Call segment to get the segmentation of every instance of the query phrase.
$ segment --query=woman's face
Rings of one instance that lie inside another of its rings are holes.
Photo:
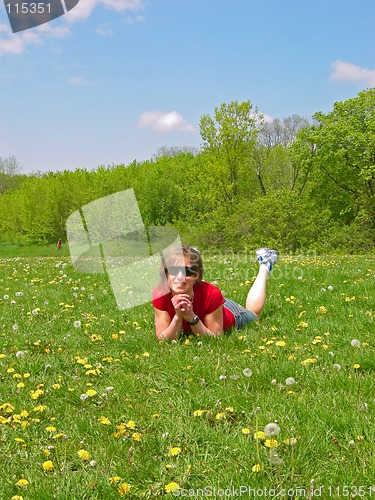
[[[198,273],[191,268],[189,259],[185,259],[184,263],[177,263],[168,267],[167,281],[173,295],[180,294],[187,294],[191,296],[193,292],[193,285],[197,282],[198,278]]]

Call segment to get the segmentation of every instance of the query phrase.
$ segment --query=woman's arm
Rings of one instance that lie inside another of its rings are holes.
[[[154,308],[155,314],[155,327],[157,339],[161,341],[165,339],[170,340],[176,340],[182,330],[182,318],[180,318],[176,315],[171,319],[169,314],[165,311]]]
[[[172,321],[168,312],[154,308],[155,312],[155,327],[158,340],[176,340],[182,330],[182,322],[184,318],[188,322],[192,321],[195,315],[192,308],[192,303],[188,304],[184,301],[185,309],[183,313],[180,312],[180,306],[176,306],[176,314],[172,319]],[[221,336],[223,332],[223,307],[221,304],[218,309],[209,314],[205,315],[204,322],[200,321],[195,325],[191,325],[192,333],[197,335],[216,336],[214,337]]]
[[[223,306],[221,305],[220,307],[211,313],[206,315],[204,319],[204,322],[200,321],[195,325],[191,325],[191,329],[194,334],[210,336],[221,336],[223,332]]]

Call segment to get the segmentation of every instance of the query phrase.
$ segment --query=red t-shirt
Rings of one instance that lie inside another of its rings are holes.
[[[212,313],[222,305],[225,301],[225,300],[219,288],[207,282],[203,281],[199,284],[194,285],[193,289],[194,293],[193,302],[193,310],[203,323],[206,315]],[[157,287],[153,292],[153,298],[152,303],[155,308],[167,312],[172,320],[175,314],[175,311],[171,301],[172,297],[172,293],[170,292],[165,295],[160,296],[160,288]],[[224,307],[223,308],[223,329],[224,331],[233,326],[235,323],[234,315],[231,311]],[[183,330],[188,331],[192,328],[183,320]]]

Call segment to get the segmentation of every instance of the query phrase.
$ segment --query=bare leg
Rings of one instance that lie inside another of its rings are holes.
[[[248,293],[246,301],[246,309],[252,311],[258,318],[264,306],[266,299],[266,288],[267,280],[269,272],[264,266],[260,266],[258,274],[251,288]]]

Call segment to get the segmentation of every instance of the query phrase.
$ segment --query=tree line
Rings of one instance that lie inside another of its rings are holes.
[[[20,243],[50,243],[66,237],[65,223],[69,215],[87,203],[112,193],[130,188],[134,189],[145,226],[174,225],[184,240],[201,246],[235,250],[264,245],[275,247],[283,251],[327,251],[364,252],[373,251],[375,240],[375,89],[367,89],[348,101],[334,103],[332,111],[326,114],[317,111],[310,120],[296,115],[267,122],[250,101],[225,103],[214,109],[214,114],[202,116],[200,121],[201,149],[161,148],[151,160],[123,165],[100,167],[92,171],[80,170],[21,176],[15,160],[7,163],[0,157],[0,232],[3,239]]]

